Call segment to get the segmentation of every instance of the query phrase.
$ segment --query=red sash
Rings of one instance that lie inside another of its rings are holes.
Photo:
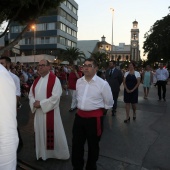
[[[53,150],[54,148],[54,110],[52,110],[47,113],[46,114],[46,136],[47,150]],[[52,96],[53,85],[54,87],[56,76],[51,72],[50,71],[47,85],[47,92],[46,90],[47,94],[46,92],[47,99],[48,98]],[[41,77],[36,78],[33,84],[33,88],[32,89],[34,97],[35,97],[35,88],[38,82]]]
[[[96,117],[97,121],[97,136],[100,136],[102,132],[101,129],[101,124],[100,117],[103,116],[103,109],[99,109],[90,111],[85,111],[78,109],[78,110],[77,114],[81,117],[85,118],[89,118]]]

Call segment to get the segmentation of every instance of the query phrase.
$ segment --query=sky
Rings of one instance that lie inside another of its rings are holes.
[[[113,44],[118,46],[120,42],[121,43],[130,44],[130,32],[132,28],[132,22],[136,20],[138,23],[138,27],[140,32],[139,35],[139,42],[141,53],[141,58],[146,60],[146,56],[143,56],[143,42],[145,41],[144,36],[145,33],[148,32],[151,27],[156,21],[161,19],[168,14],[170,10],[168,8],[170,5],[170,0],[75,0],[78,4],[78,40],[97,40],[101,41],[101,37],[104,35],[106,37],[106,41],[111,44],[112,40],[112,13],[110,8],[114,8],[113,19]]]

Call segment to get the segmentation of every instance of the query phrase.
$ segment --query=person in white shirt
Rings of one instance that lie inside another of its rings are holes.
[[[162,97],[165,102],[166,100],[166,87],[167,81],[169,77],[169,71],[168,73],[167,69],[163,68],[163,63],[160,63],[159,65],[159,69],[156,70],[157,85],[158,87],[158,97],[159,97],[158,101],[161,101]],[[163,93],[162,95],[161,90],[162,88]]]
[[[17,76],[10,71],[11,59],[8,57],[2,57],[0,58],[0,62],[9,72],[9,73],[13,80],[15,84],[16,90],[16,108],[17,108],[19,104],[20,106],[20,97],[21,93],[20,86],[20,79],[17,77],[19,76]],[[23,146],[23,139],[22,141],[21,135],[19,129],[20,128],[17,128],[18,132],[19,140],[18,152],[20,151]]]
[[[0,117],[0,170],[15,170],[16,168],[16,152],[18,145],[17,123],[16,118],[16,88],[14,82],[9,74],[9,73],[0,63],[0,110],[1,108]]]
[[[96,162],[97,162],[99,155],[99,144],[100,138],[102,134],[102,123],[103,113],[104,109],[109,109],[110,112],[112,112],[113,103],[114,103],[112,94],[111,89],[107,81],[102,79],[96,75],[97,67],[97,63],[93,58],[89,58],[84,61],[83,70],[84,76],[77,80],[76,86],[77,106],[78,110],[74,121],[73,128],[72,151],[72,160],[73,170],[83,170],[84,165],[84,161],[83,157],[84,153],[84,145],[87,139],[88,147],[88,158],[86,166],[86,170],[97,170]]]

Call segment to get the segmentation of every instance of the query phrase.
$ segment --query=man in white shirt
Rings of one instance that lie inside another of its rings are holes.
[[[16,90],[14,82],[9,74],[9,73],[0,63],[0,110],[1,108],[0,117],[0,170],[15,170],[16,168],[16,152],[18,145],[17,123],[16,118]]]
[[[168,73],[167,69],[163,68],[163,63],[160,63],[159,65],[159,69],[156,70],[157,85],[158,87],[158,94],[159,100],[157,101],[161,101],[162,97],[165,102],[166,100],[166,86],[169,76],[169,71]],[[161,90],[162,88],[163,93],[162,95]]]
[[[16,100],[17,98],[16,103],[16,108],[19,104],[20,96],[21,95],[20,84],[20,79],[17,77],[19,76],[17,76],[10,71],[11,59],[8,57],[2,57],[0,58],[0,62],[9,72],[9,73],[13,80],[15,84],[16,90]],[[20,128],[17,128],[18,132],[19,140],[18,152],[20,151],[23,146],[23,141],[21,137],[21,135],[19,129]]]
[[[95,60],[91,58],[85,60],[83,67],[83,71],[84,75],[82,78],[78,79],[76,86],[76,91],[78,104],[77,105],[78,110],[74,122],[73,128],[72,151],[72,160],[73,170],[83,170],[84,164],[84,158],[83,160],[84,152],[84,145],[87,139],[88,147],[88,158],[86,166],[86,170],[97,170],[96,162],[97,162],[99,154],[99,143],[102,132],[102,121],[103,113],[104,109],[110,109],[110,113],[114,102],[112,94],[111,89],[108,83],[96,75],[97,68],[97,64]]]

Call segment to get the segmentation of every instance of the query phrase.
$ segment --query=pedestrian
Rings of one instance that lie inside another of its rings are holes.
[[[8,71],[14,82],[16,89],[16,110],[20,108],[21,106],[20,100],[21,92],[21,88],[20,81],[19,77],[14,74],[10,71],[11,61],[12,60],[8,57],[4,57],[6,56],[0,58],[0,62]],[[17,126],[18,135],[19,139],[19,143],[17,152],[20,152],[23,146],[23,142],[20,132],[19,128]]]
[[[169,76],[169,71],[168,73],[167,69],[163,68],[163,63],[161,63],[160,62],[159,67],[156,71],[157,84],[158,88],[158,97],[159,97],[158,101],[161,101],[162,97],[165,102],[166,100],[166,86]],[[162,90],[164,92],[161,92],[161,88]]]
[[[153,82],[153,72],[152,74],[151,69],[149,65],[147,65],[145,70],[142,74],[143,80],[142,80],[144,92],[144,99],[147,99],[148,98],[149,90],[151,86],[151,85]]]
[[[0,63],[0,110],[1,108],[0,117],[0,170],[16,170],[16,155],[18,144],[17,122],[16,117],[16,88],[14,82],[9,73]]]
[[[64,160],[69,158],[69,152],[65,134],[60,114],[59,105],[60,99],[62,92],[61,84],[59,79],[51,72],[50,71],[50,64],[48,60],[41,60],[38,65],[38,69],[39,73],[41,76],[36,79],[31,87],[29,95],[30,102],[30,106],[32,113],[35,113],[34,122],[35,138],[36,156],[37,160],[41,157],[43,161],[49,158],[64,159]]]
[[[74,121],[73,128],[72,151],[72,160],[73,170],[83,170],[84,164],[84,147],[86,140],[88,145],[88,157],[86,166],[86,170],[97,170],[96,162],[97,162],[99,155],[99,143],[102,133],[102,125],[103,113],[103,109],[111,109],[113,105],[113,98],[109,84],[107,82],[96,75],[97,69],[97,62],[93,58],[89,58],[84,61],[83,70],[84,76],[77,80],[76,89],[77,98],[78,104],[77,103],[78,110]]]
[[[112,108],[112,115],[113,117],[116,113],[117,105],[117,100],[119,95],[120,87],[121,83],[122,85],[123,77],[122,72],[118,69],[116,67],[116,62],[114,60],[110,60],[112,61],[109,61],[109,69],[106,70],[106,75],[105,73],[106,80],[109,84],[111,88],[112,93],[114,102],[114,104]]]
[[[77,105],[76,92],[76,83],[79,78],[82,77],[82,73],[80,72],[78,67],[77,65],[73,65],[71,68],[71,71],[68,77],[68,88],[71,94],[72,98],[71,107],[69,111],[70,112],[75,111],[73,110],[77,109]]]
[[[129,70],[129,71],[126,72],[124,76],[123,82],[124,86],[124,99],[126,111],[126,120],[125,118],[124,123],[126,123],[130,122],[130,115],[129,117],[130,109],[130,105],[132,105],[133,113],[133,120],[136,120],[136,103],[138,103],[138,87],[140,84],[140,73],[136,71],[135,70],[135,64],[134,62],[130,62],[128,66]]]

